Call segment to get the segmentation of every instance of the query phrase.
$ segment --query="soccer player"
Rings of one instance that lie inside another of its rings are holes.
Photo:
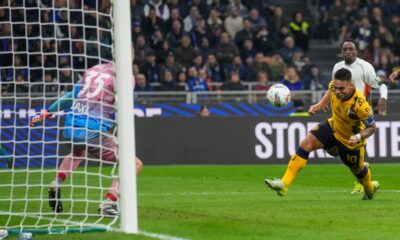
[[[267,186],[274,190],[281,196],[285,195],[288,189],[298,172],[305,166],[310,152],[320,149],[324,149],[336,146],[341,159],[349,168],[363,186],[364,192],[363,200],[368,200],[372,199],[379,188],[379,183],[376,181],[371,181],[371,170],[364,165],[366,139],[375,132],[376,126],[373,112],[364,95],[355,86],[353,82],[350,70],[342,68],[335,72],[333,80],[329,83],[329,96],[322,98],[314,109],[315,113],[322,110],[326,106],[331,106],[332,116],[325,122],[321,123],[312,129],[308,135],[303,139],[295,154],[292,156],[285,173],[282,179],[264,179]]]
[[[33,126],[52,116],[52,114],[65,109],[70,109],[65,119],[63,135],[66,141],[72,141],[72,148],[71,153],[64,158],[58,169],[57,175],[55,179],[51,184],[49,188],[49,205],[57,213],[64,211],[61,200],[61,185],[83,160],[89,156],[112,162],[116,162],[116,139],[112,132],[115,126],[115,97],[114,93],[115,77],[114,67],[112,63],[95,65],[85,72],[82,79],[76,83],[72,91],[67,93],[39,115],[32,118],[30,125]],[[107,195],[104,203],[100,204],[99,211],[102,215],[117,215],[118,211],[116,203],[118,196],[118,191],[119,181],[115,178]],[[139,174],[143,166],[142,162],[136,157],[136,174]],[[133,90],[134,81],[131,86]]]
[[[350,39],[342,42],[341,50],[342,56],[344,60],[339,62],[334,65],[332,73],[332,78],[333,80],[333,75],[338,69],[342,68],[346,68],[350,70],[352,74],[352,80],[356,88],[366,97],[367,101],[370,101],[370,96],[371,88],[378,89],[380,94],[380,98],[378,102],[378,111],[380,115],[385,115],[387,108],[387,97],[388,93],[387,86],[377,77],[373,66],[369,63],[357,57],[358,51],[357,43]],[[364,189],[361,184],[357,181],[355,181],[355,185],[353,189],[352,194],[357,192],[362,193]],[[326,150],[331,156],[337,157],[337,151],[336,147]],[[318,106],[312,105],[309,110],[310,113],[314,112],[314,108]],[[329,95],[329,91],[327,91],[325,96]],[[365,161],[366,166],[370,165]],[[324,106],[324,112],[326,109]]]

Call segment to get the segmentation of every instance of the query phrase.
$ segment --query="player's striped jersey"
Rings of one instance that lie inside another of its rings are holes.
[[[375,121],[372,109],[366,99],[360,91],[356,89],[356,90],[352,97],[346,101],[342,101],[337,98],[332,89],[333,85],[333,81],[331,81],[329,85],[329,89],[331,96],[331,102],[332,116],[328,120],[330,125],[333,130],[335,138],[343,144],[350,149],[356,149],[365,144],[365,140],[361,141],[358,145],[354,146],[349,146],[349,140],[350,136],[355,135],[361,132],[366,126],[371,125]]]
[[[368,100],[370,94],[371,88],[378,89],[380,84],[381,84],[381,80],[377,77],[373,66],[369,63],[359,58],[357,58],[352,64],[348,65],[345,64],[345,61],[343,61],[336,63],[333,69],[332,74],[332,80],[336,71],[341,68],[345,68],[351,71],[352,75],[352,80],[356,87]]]
[[[71,108],[72,114],[68,114],[66,117],[66,125],[80,126],[86,128],[97,130],[107,131],[115,125],[115,96],[114,92],[115,80],[115,73],[113,63],[107,63],[94,66],[85,72],[82,79],[75,84],[73,91],[73,102]],[[133,83],[130,87],[133,89]]]

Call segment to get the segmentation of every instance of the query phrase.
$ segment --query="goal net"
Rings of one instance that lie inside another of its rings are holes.
[[[33,231],[44,232],[67,232],[101,230],[111,230],[118,227],[119,221],[118,217],[105,217],[99,214],[98,209],[105,197],[118,170],[115,161],[105,161],[92,154],[77,156],[81,161],[79,166],[73,171],[72,163],[64,182],[59,183],[61,191],[62,211],[58,211],[49,205],[49,188],[59,177],[58,169],[63,160],[72,152],[72,140],[66,140],[64,122],[71,109],[57,109],[56,113],[41,124],[31,127],[29,123],[30,118],[46,109],[66,93],[72,90],[75,83],[82,79],[84,72],[92,66],[113,61],[113,37],[112,2],[105,0],[0,0],[0,82],[1,92],[0,105],[1,147],[4,152],[0,158],[0,226],[11,232]],[[85,151],[96,147],[102,151],[107,151],[101,144],[84,142],[81,147]],[[114,132],[110,130],[105,137],[113,138]]]

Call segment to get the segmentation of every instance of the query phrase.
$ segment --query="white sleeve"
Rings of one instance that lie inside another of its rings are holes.
[[[380,99],[381,98],[387,99],[388,94],[388,90],[386,85],[383,83],[382,82],[379,86]]]
[[[377,78],[375,71],[375,70],[371,64],[367,63],[366,65],[365,63],[366,70],[364,78],[365,78],[365,83],[372,87],[372,88],[376,89],[380,88],[379,87],[380,78]]]
[[[338,68],[338,63],[336,63],[333,68],[332,73],[331,79],[334,79],[334,75]]]

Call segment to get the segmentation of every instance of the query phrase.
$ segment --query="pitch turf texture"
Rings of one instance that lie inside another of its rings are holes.
[[[314,165],[310,164],[298,175],[286,197],[279,197],[264,185],[263,178],[268,177],[280,177],[285,169],[285,165],[219,166],[146,166],[138,180],[139,230],[147,232],[168,235],[182,239],[387,239],[400,239],[400,210],[399,206],[400,192],[400,164],[371,164],[373,179],[380,182],[381,188],[373,201],[361,201],[362,194],[351,195],[354,179],[347,168],[341,164],[329,165]],[[119,233],[76,233],[55,235],[39,234],[34,235],[34,239],[108,239],[152,239],[148,236],[140,235],[130,236]],[[0,176],[1,184],[10,180],[10,174],[2,172]],[[85,179],[78,174],[74,176],[74,182],[94,181]],[[26,189],[14,188],[15,197],[24,196],[25,192],[18,192]],[[0,219],[0,226],[4,226],[9,217],[2,215]],[[0,211],[8,210],[8,204],[1,200]],[[14,204],[14,210],[23,211],[22,204]],[[87,207],[83,202],[74,204],[74,208]],[[46,175],[42,182],[51,182],[51,175]],[[29,205],[29,209],[40,207],[38,202]],[[89,205],[89,210],[96,214],[96,206]],[[35,219],[26,218],[26,223],[35,223]],[[48,212],[48,206],[43,204],[43,211]],[[89,193],[94,200],[100,197]],[[40,179],[32,179],[33,182],[40,182]],[[16,239],[15,235],[7,239]],[[66,210],[70,207],[66,202]],[[42,197],[46,198],[45,190]],[[18,221],[17,217],[11,221]]]

